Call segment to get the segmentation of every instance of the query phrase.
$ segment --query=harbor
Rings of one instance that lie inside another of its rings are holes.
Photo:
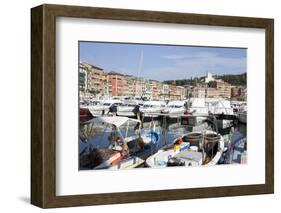
[[[98,170],[102,169],[115,170],[122,170],[138,168],[153,168],[206,166],[242,164],[247,164],[247,84],[246,61],[246,49],[240,48],[226,48],[160,45],[92,42],[80,42],[79,77],[79,170]]]

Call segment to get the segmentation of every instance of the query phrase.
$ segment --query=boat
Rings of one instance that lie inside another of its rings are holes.
[[[183,115],[185,111],[185,101],[170,101],[165,107],[162,111],[162,114],[167,114],[171,116]]]
[[[144,105],[140,107],[140,111],[145,115],[143,116],[147,116],[151,117],[156,116],[156,117],[161,114],[161,113],[164,109],[166,105],[165,101],[146,101],[142,104]]]
[[[124,103],[119,106],[118,107],[117,112],[119,116],[123,116],[130,117],[135,116],[135,113],[133,111],[137,105],[142,106],[142,101],[132,100],[128,101],[124,101]]]
[[[244,101],[231,101],[231,107],[233,108],[233,112],[236,113],[238,112],[241,107],[246,106],[246,102]]]
[[[172,144],[167,146],[163,148],[153,155],[146,159],[146,166],[154,168],[162,167],[177,166],[198,166],[202,165],[207,166],[216,165],[218,162],[224,150],[224,138],[219,134],[211,130],[203,130],[205,131],[191,132],[183,135],[175,139]]]
[[[114,105],[119,106],[122,104],[122,101],[117,99],[110,99],[99,103],[98,105],[92,105],[88,106],[88,108],[92,114],[92,115],[97,116],[107,114],[109,112],[109,108]]]
[[[231,106],[231,102],[227,100],[222,99],[215,102],[211,103],[210,104],[208,107],[209,112],[213,114],[219,114],[232,115],[234,114],[233,109]]]
[[[186,114],[191,115],[197,116],[200,115],[207,116],[209,113],[208,108],[205,103],[205,98],[191,98],[187,100],[186,105]]]
[[[92,119],[93,117],[92,113],[90,112],[88,108],[81,108],[80,106],[79,110],[79,114],[80,122],[82,122]]]
[[[238,110],[237,115],[239,122],[246,124],[247,122],[247,106],[244,106],[242,107]]]
[[[100,104],[101,102],[100,100],[94,99],[83,99],[85,100],[80,100],[79,102],[80,108],[88,108],[90,106],[95,106]]]
[[[189,98],[186,102],[184,116],[187,117],[194,116],[188,120],[191,121],[193,126],[200,124],[206,121],[208,116],[209,116],[209,112],[208,107],[207,107],[205,102],[205,98]]]
[[[109,137],[107,137],[108,142],[107,147],[100,148],[96,145],[94,148],[89,142],[86,144],[81,141],[80,149],[80,153],[84,152],[80,157],[80,169],[121,169],[134,168],[139,166],[144,163],[145,159],[154,153],[155,153],[157,144],[159,141],[159,135],[155,132],[150,132],[142,133],[140,128],[142,123],[138,120],[137,120],[126,117],[116,116],[105,116],[101,117],[96,117],[84,123],[84,125],[98,125],[99,127],[104,126],[103,128],[104,132],[101,134],[105,139],[105,135]]]
[[[233,124],[233,119],[237,119],[236,118],[234,114],[234,110],[232,106],[231,107],[231,103],[229,100],[219,99],[216,100],[211,102],[207,102],[208,108],[209,113],[217,116],[218,120],[217,119],[217,124],[219,129],[226,129],[232,127],[234,123]]]

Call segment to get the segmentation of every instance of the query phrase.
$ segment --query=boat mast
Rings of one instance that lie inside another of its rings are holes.
[[[137,96],[138,81],[139,80],[140,72],[142,68],[143,60],[143,51],[141,51],[139,64],[138,69],[137,79],[136,86],[136,90],[135,88],[136,92],[135,96]]]
[[[109,76],[108,75],[106,76],[107,80],[107,95],[109,98],[109,85],[108,87],[109,83]]]
[[[117,73],[115,76],[115,84],[116,96],[118,96],[117,93]]]

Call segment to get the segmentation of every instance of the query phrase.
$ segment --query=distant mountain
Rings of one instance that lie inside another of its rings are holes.
[[[245,73],[241,74],[223,75],[214,75],[213,77],[217,79],[221,79],[226,82],[232,85],[239,86],[246,86],[247,84],[247,74]],[[189,85],[194,86],[198,83],[202,82],[204,79],[204,77],[194,77],[196,78],[185,79],[173,80],[169,80],[163,81],[163,83],[168,84],[173,84],[179,86]]]

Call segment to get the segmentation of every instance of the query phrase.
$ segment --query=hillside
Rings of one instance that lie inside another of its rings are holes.
[[[228,75],[214,76],[216,77],[214,78],[221,79],[226,82],[230,83],[231,85],[242,86],[246,86],[247,84],[247,74],[245,73],[238,75]]]
[[[221,79],[226,82],[232,85],[239,86],[246,86],[247,82],[247,74],[245,73],[241,74],[233,75],[214,75],[214,78],[219,79]],[[163,81],[163,83],[170,84],[174,84],[178,86],[190,85],[194,86],[198,83],[203,81],[204,79],[204,77],[197,77],[193,78],[187,79],[171,80]]]

